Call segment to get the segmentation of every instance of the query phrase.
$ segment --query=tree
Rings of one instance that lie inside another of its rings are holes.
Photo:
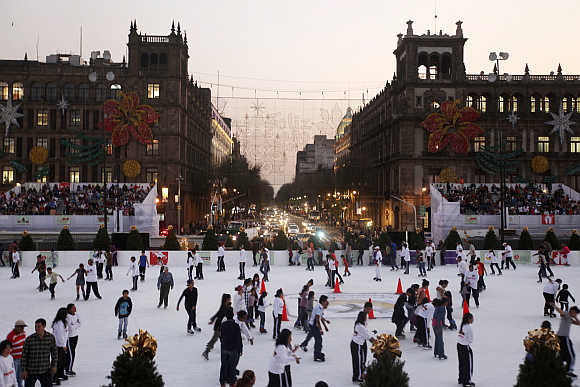
[[[75,249],[75,243],[73,238],[68,228],[68,226],[64,225],[60,233],[58,238],[56,247],[58,251],[71,251]]]
[[[409,249],[412,250],[422,250],[424,249],[426,245],[423,237],[421,233],[414,232],[410,232],[408,233],[409,245]]]
[[[377,358],[367,367],[365,381],[360,385],[363,387],[409,387],[409,378],[406,372],[403,370],[404,362],[400,360],[386,351],[387,352]]]
[[[207,230],[202,243],[202,250],[209,251],[214,251],[218,249],[218,240],[214,230],[213,227],[209,226]]]
[[[384,250],[391,245],[391,241],[390,237],[388,233],[383,231],[377,240],[375,240],[375,245],[377,245],[383,250]]]
[[[176,233],[175,229],[171,226],[169,226],[168,229],[168,234],[164,243],[163,248],[165,250],[181,250],[181,247],[177,239]]]
[[[109,247],[111,243],[108,233],[107,229],[102,225],[101,225],[93,242],[93,249],[96,250],[107,250]]]
[[[554,351],[545,346],[538,346],[534,352],[527,354],[523,364],[520,364],[516,383],[515,387],[542,387],[546,386],[557,387],[567,387],[572,386],[572,380],[567,374],[564,364],[557,351]]]
[[[532,250],[533,248],[533,241],[527,227],[524,227],[520,235],[520,237],[518,247],[519,250]]]
[[[499,241],[495,232],[493,226],[490,226],[484,240],[484,249],[489,250],[499,250],[501,247],[500,241]]]
[[[35,245],[33,240],[31,236],[28,232],[24,231],[22,234],[22,236],[21,240],[19,244],[19,249],[22,251],[34,251],[35,249]]]
[[[577,232],[576,230],[572,230],[572,233],[569,242],[568,246],[570,250],[575,251],[576,251],[580,250],[580,237]]]
[[[139,232],[135,226],[131,226],[131,229],[127,237],[126,244],[126,250],[133,251],[138,251],[143,250],[144,246],[143,240]]]
[[[545,241],[549,242],[552,247],[553,250],[559,250],[561,245],[558,238],[554,232],[553,228],[550,227],[546,233],[544,240]]]
[[[250,243],[246,232],[243,229],[239,232],[237,240],[237,249],[240,251],[242,247],[245,249],[249,249],[250,247]]]
[[[461,242],[461,239],[455,227],[453,227],[450,231],[448,235],[445,240],[445,244],[446,250],[454,250],[457,248],[457,244]]]
[[[225,247],[232,248],[234,244],[233,243],[232,237],[229,235],[228,235],[225,241]]]
[[[113,364],[113,368],[110,375],[113,387],[160,387],[164,386],[163,378],[157,371],[155,361],[149,356],[142,354],[135,354],[132,358],[128,353],[124,352],[117,357]]]
[[[274,240],[273,246],[274,250],[286,250],[288,247],[288,239],[285,234],[281,229],[276,236]]]

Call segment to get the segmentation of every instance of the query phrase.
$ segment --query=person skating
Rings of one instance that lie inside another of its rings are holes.
[[[578,318],[578,313],[580,313],[580,309],[576,306],[571,307],[569,312],[563,310],[559,308],[552,302],[552,307],[556,309],[561,316],[559,329],[557,333],[560,343],[560,356],[566,364],[566,369],[568,373],[568,376],[576,378],[578,376],[574,373],[575,357],[575,353],[572,342],[570,339],[570,328],[572,324],[576,325],[580,325],[580,322]]]
[[[298,302],[298,316],[293,328],[301,328],[306,330],[307,320],[307,314],[306,309],[308,305],[308,298],[309,288],[308,284],[304,285],[299,295]]]
[[[495,275],[495,273],[494,266],[498,271],[498,275],[502,275],[502,272],[500,267],[499,266],[499,258],[497,254],[496,255],[494,251],[495,250],[491,249],[486,254],[485,259],[486,257],[486,260],[491,262],[490,266],[492,273],[490,274]]]
[[[390,246],[391,264],[391,271],[396,271],[400,268],[397,265],[397,260],[396,262],[397,256],[397,246],[395,242],[392,242]]]
[[[23,348],[21,362],[21,377],[25,382],[25,387],[35,387],[36,381],[40,382],[41,386],[51,386],[53,377],[57,372],[57,367],[58,351],[56,345],[55,337],[50,333],[46,331],[46,319],[40,318],[35,321],[35,332],[26,338]]]
[[[458,334],[457,349],[458,353],[459,373],[458,383],[465,387],[472,387],[476,385],[471,380],[473,373],[473,353],[471,348],[474,338],[473,330],[471,326],[474,320],[472,313],[466,313],[463,317]]]
[[[220,331],[223,318],[224,320],[226,310],[231,308],[232,303],[230,294],[224,293],[222,295],[220,307],[218,311],[211,317],[209,321],[209,325],[214,324],[214,331],[212,337],[208,343],[207,342],[206,348],[202,354],[202,357],[207,361],[209,353],[213,348],[216,342],[220,336]],[[233,317],[233,309],[232,311],[232,319]]]
[[[273,339],[276,339],[280,332],[283,312],[284,303],[283,298],[283,291],[281,288],[276,291],[274,298],[272,316],[273,314]]]
[[[67,347],[67,359],[65,363],[65,372],[67,376],[77,376],[73,369],[75,359],[76,355],[76,350],[78,343],[78,336],[81,325],[81,321],[79,316],[75,305],[71,303],[67,305],[67,316],[66,323],[68,336]]]
[[[404,261],[405,266],[405,270],[404,274],[409,274],[410,264],[411,260],[410,253],[408,246],[406,242],[402,242],[401,253],[402,261]]]
[[[119,318],[118,327],[118,335],[116,339],[127,338],[127,332],[128,318],[132,311],[133,306],[131,298],[129,296],[129,290],[123,290],[122,295],[117,301],[114,308],[114,312],[115,316]]]
[[[375,277],[372,279],[380,283],[382,280],[381,274],[382,256],[379,245],[378,247],[377,245],[375,248],[374,258],[375,270]]]
[[[339,262],[335,254],[334,250],[331,250],[330,253],[333,259],[334,265],[334,270],[336,277],[338,277],[340,285],[341,284],[345,283],[340,273],[339,266]],[[334,287],[334,283],[333,286],[331,287]]]
[[[266,302],[267,292],[265,291],[259,296],[258,303],[258,313],[260,317],[260,326],[259,330],[261,334],[263,334],[267,333],[267,329],[266,331],[265,326],[266,315],[265,311],[268,305]]]
[[[188,281],[194,279],[193,275],[193,271],[195,266],[195,258],[192,252],[193,251],[188,251],[187,255],[186,264],[186,268],[188,279]],[[196,274],[195,279],[197,279],[197,275]]]
[[[65,280],[60,274],[53,271],[51,267],[47,267],[47,271],[49,282],[49,289],[51,296],[51,300],[55,300],[55,289],[58,282],[59,277],[64,284]]]
[[[546,270],[547,274],[549,271],[551,277],[555,276],[554,275],[552,271],[550,266],[551,262],[552,247],[550,243],[548,241],[544,241],[542,245],[543,249],[545,253],[545,260]]]
[[[12,256],[12,279],[15,279],[20,277],[19,266],[20,259],[20,255],[16,247],[13,247],[11,252]]]
[[[178,301],[177,305],[176,310],[179,311],[179,307],[182,299],[185,299],[184,303],[185,309],[188,315],[187,330],[187,334],[194,334],[194,331],[200,332],[202,330],[197,327],[196,318],[196,308],[198,296],[197,288],[194,287],[194,281],[190,279],[187,282],[187,287],[183,291]]]
[[[299,346],[292,347],[291,341],[292,337],[291,331],[287,329],[283,329],[275,342],[275,348],[274,353],[268,368],[268,383],[267,387],[292,387],[292,382],[290,364],[295,361],[297,365],[300,363],[300,359],[295,353],[298,347]]]
[[[542,278],[547,278],[546,267],[546,262],[549,258],[545,250],[543,245],[542,244],[539,248],[538,252],[532,255],[533,256],[538,256],[538,262],[539,266],[538,277],[539,278],[537,282],[540,283],[542,282]]]
[[[560,308],[565,311],[568,311],[569,303],[568,298],[571,298],[573,302],[576,302],[574,297],[572,295],[568,289],[568,284],[563,284],[562,286],[562,290],[559,291],[556,297],[555,301],[560,303]]]
[[[128,266],[127,277],[130,273],[131,274],[132,280],[132,286],[131,291],[136,291],[137,289],[137,285],[139,277],[139,267],[134,256],[133,255],[130,259],[129,268]]]
[[[323,362],[325,361],[325,355],[322,351],[322,335],[324,334],[323,327],[328,333],[328,328],[327,324],[331,322],[324,317],[324,311],[329,305],[328,297],[325,295],[321,295],[319,301],[319,302],[313,310],[312,315],[309,321],[309,331],[304,341],[299,345],[306,353],[308,343],[312,336],[315,340],[314,351],[314,361]]]
[[[314,250],[313,246],[308,246],[307,251],[307,266],[306,270],[310,271],[314,271]]]
[[[245,302],[243,294],[245,288],[241,285],[239,285],[234,288],[235,292],[233,296],[233,303],[232,305],[233,309],[235,315],[239,310],[245,310]]]
[[[233,387],[236,380],[236,367],[243,350],[241,331],[240,327],[234,320],[234,313],[231,307],[228,307],[224,312],[224,316],[227,320],[220,324],[220,331],[219,335],[221,343],[221,362],[219,380],[221,386],[225,387],[226,383]]]
[[[456,322],[453,318],[453,302],[452,295],[451,291],[447,290],[446,289],[448,285],[448,280],[440,280],[439,284],[444,296],[443,298],[445,301],[445,306],[447,317],[449,324],[447,328],[451,330],[456,330],[457,328]]]
[[[19,386],[16,376],[14,361],[11,355],[12,347],[11,343],[7,340],[0,341],[0,386],[5,387],[14,387]]]
[[[97,272],[96,268],[92,259],[89,259],[87,267],[85,271],[86,279],[86,285],[87,287],[85,296],[85,300],[88,300],[90,296],[91,290],[92,289],[95,295],[98,299],[102,298],[99,293],[98,288],[97,277]]]
[[[431,271],[433,269],[434,265],[434,260],[433,256],[434,252],[433,247],[429,241],[427,241],[425,249],[425,257],[427,264],[427,271]]]
[[[96,264],[97,276],[98,279],[103,279],[103,272],[105,260],[104,254],[100,250],[93,255]]]
[[[470,264],[469,266],[469,270],[466,275],[464,281],[467,285],[467,289],[469,293],[466,298],[469,306],[470,296],[472,296],[477,308],[479,308],[479,294],[478,287],[479,275],[477,270],[474,266]]]
[[[82,295],[84,300],[86,296],[85,291],[85,281],[86,271],[84,267],[84,264],[81,263],[77,269],[66,279],[69,280],[74,276],[77,276],[75,281],[76,293],[76,300],[78,301],[80,297],[79,290],[82,290]]]
[[[345,255],[341,255],[341,258],[343,262],[344,268],[344,276],[351,276],[351,272],[349,270],[349,263],[347,258]]]
[[[405,314],[405,305],[407,302],[408,297],[412,291],[412,289],[408,289],[407,292],[399,295],[394,306],[392,317],[392,321],[396,326],[395,336],[399,339],[405,339],[405,336],[403,332],[405,326],[408,320],[409,320]]]
[[[168,305],[168,298],[170,290],[172,290],[174,286],[174,282],[172,274],[169,271],[169,267],[164,267],[164,272],[158,277],[157,286],[160,293],[159,298],[159,302],[157,308],[160,308],[163,303],[165,309]]]
[[[246,256],[246,252],[243,246],[242,245],[240,250],[239,257],[239,274],[240,272],[238,279],[240,280],[244,280],[245,278],[245,267],[247,258]]]
[[[270,265],[269,260],[270,262],[269,255],[269,250],[266,248],[264,248],[261,254],[260,261],[261,259],[260,270],[260,271],[263,275],[263,281],[268,282],[269,282],[269,279],[268,274],[270,270]]]
[[[139,271],[140,281],[143,282],[145,281],[146,268],[150,266],[149,261],[146,254],[144,250],[142,250],[139,259]]]
[[[41,292],[48,289],[48,287],[45,281],[47,273],[46,269],[47,269],[45,260],[43,259],[42,255],[39,254],[37,257],[37,261],[35,266],[31,273],[34,273],[34,271],[38,271],[39,281],[39,285],[37,289]]]
[[[516,270],[516,266],[514,262],[513,261],[513,254],[512,247],[506,242],[504,242],[503,244],[504,248],[504,252],[503,250],[502,255],[503,257],[504,255],[505,259],[506,270],[510,270],[509,269],[510,263],[515,271]]]
[[[60,385],[60,380],[66,380],[69,378],[64,374],[66,360],[68,359],[67,350],[68,335],[67,328],[67,316],[68,314],[66,308],[59,308],[55,317],[52,323],[53,334],[57,348],[57,371],[53,376],[53,381],[56,385]]]
[[[226,271],[224,258],[225,254],[224,244],[222,243],[221,242],[218,248],[217,267],[218,265],[217,272]]]
[[[443,331],[445,319],[445,314],[446,310],[445,306],[446,300],[438,298],[434,299],[432,303],[435,309],[433,316],[433,322],[432,324],[435,337],[434,350],[434,356],[441,360],[446,360],[447,356],[445,354],[443,336]]]
[[[483,262],[481,262],[480,258],[476,258],[477,270],[479,277],[477,284],[477,288],[478,292],[483,292],[481,291],[486,290],[486,285],[484,280],[484,276],[487,275],[487,271]]]
[[[427,275],[425,269],[425,258],[423,254],[423,252],[418,249],[416,251],[416,255],[417,265],[419,272],[418,276],[421,277],[426,277]]]
[[[193,252],[196,274],[195,279],[202,280],[204,279],[203,272],[203,260],[197,249],[194,248]]]
[[[554,309],[552,305],[555,301],[555,297],[559,289],[559,287],[562,281],[560,279],[556,279],[555,281],[548,277],[548,282],[544,285],[543,290],[543,296],[545,301],[544,308],[544,316],[555,317],[557,316],[554,313]]]
[[[11,355],[14,361],[15,374],[17,382],[19,387],[22,387],[21,366],[21,362],[23,347],[26,338],[26,334],[25,329],[27,327],[26,323],[22,320],[17,320],[14,325],[14,329],[8,334],[6,338],[11,344],[12,349],[11,351]]]
[[[418,305],[415,310],[417,331],[413,340],[416,343],[426,349],[431,349],[430,340],[430,329],[433,316],[434,312],[434,306],[425,298],[423,301],[423,303]]]
[[[104,255],[105,265],[105,272],[106,276],[105,280],[109,280],[112,281],[113,279],[113,274],[112,270],[113,264],[113,256],[109,249],[107,249]]]
[[[419,288],[419,284],[412,284],[407,293],[407,301],[405,304],[406,309],[410,327],[410,332],[416,331],[415,318],[415,311],[417,304],[417,293]]]

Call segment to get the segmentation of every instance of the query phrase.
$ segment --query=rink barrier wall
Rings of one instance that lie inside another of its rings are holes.
[[[145,250],[148,260],[154,253],[161,258],[167,258],[168,267],[186,267],[187,257],[187,251],[169,251],[161,249],[157,250]],[[59,251],[57,265],[68,266],[76,266],[80,263],[86,263],[88,259],[92,258],[94,251]],[[47,257],[47,262],[51,266],[50,251],[22,251],[21,255],[23,267],[34,267],[37,255],[41,254]],[[288,265],[289,259],[288,251],[270,251],[270,266],[283,266]],[[513,250],[515,263],[529,264],[537,262],[537,257],[532,256],[537,251],[523,251]],[[131,256],[140,257],[141,251],[117,251],[117,259],[119,266],[128,266]],[[238,268],[239,251],[226,251],[224,258],[226,266]],[[204,265],[217,265],[217,251],[199,251],[200,255],[204,261]],[[580,251],[572,251],[567,256],[568,264],[575,266],[580,266]],[[455,251],[446,251],[446,264],[456,264],[456,259]],[[247,267],[253,266],[252,252],[246,250],[246,257]],[[363,265],[369,265],[369,254],[367,249],[363,256]],[[334,252],[339,260],[339,266],[343,266],[341,258],[343,251],[339,250]],[[483,259],[488,250],[478,250],[475,254]],[[354,250],[352,254],[352,259],[356,266],[358,251]],[[302,265],[306,265],[306,255],[302,254],[300,260]],[[389,257],[384,257],[382,262],[386,265],[390,265]],[[436,255],[436,265],[440,264],[439,251]],[[413,265],[415,262],[415,252],[411,253]],[[400,257],[397,253],[397,264],[400,264]],[[561,257],[557,256],[554,260],[558,263]],[[496,251],[496,255],[501,256],[501,251]],[[319,262],[316,253],[314,262]],[[327,255],[327,251],[323,251],[323,256]]]

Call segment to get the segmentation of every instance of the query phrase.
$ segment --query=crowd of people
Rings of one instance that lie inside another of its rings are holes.
[[[103,213],[105,197],[107,201],[107,208],[117,208],[125,216],[134,216],[134,204],[142,202],[150,191],[139,186],[123,184],[111,185],[106,192],[103,186],[87,184],[71,189],[70,184],[62,183],[60,184],[44,184],[38,189],[21,186],[19,192],[11,191],[0,193],[0,214],[5,215],[99,215]]]
[[[551,192],[547,189],[545,190],[539,185],[528,184],[530,185],[511,185],[506,187],[505,196],[505,205],[511,215],[540,215],[544,214],[565,215],[580,215],[580,202],[573,200],[560,188]],[[498,215],[500,211],[501,191],[499,185],[479,185],[471,184],[454,185],[438,186],[438,189],[444,198],[450,202],[459,202],[461,207],[460,212],[467,215]]]

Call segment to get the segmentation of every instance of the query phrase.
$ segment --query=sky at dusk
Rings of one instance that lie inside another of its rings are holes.
[[[285,166],[283,176],[269,180],[278,185],[292,178],[295,153],[316,134],[332,135],[347,106],[358,107],[391,80],[395,69],[394,50],[398,33],[406,33],[406,20],[413,19],[415,34],[440,31],[454,35],[456,21],[462,19],[464,35],[468,40],[465,47],[465,64],[468,73],[490,72],[494,65],[487,59],[490,51],[509,51],[510,59],[502,64],[501,71],[520,75],[528,62],[531,74],[547,74],[561,63],[565,74],[580,74],[580,58],[577,51],[577,24],[580,19],[580,4],[578,0],[559,0],[551,3],[537,0],[467,0],[345,1],[341,0],[251,1],[216,0],[160,1],[63,1],[1,0],[0,33],[3,42],[0,59],[22,59],[27,51],[29,59],[35,59],[37,40],[39,60],[44,61],[46,55],[58,52],[79,53],[80,25],[83,29],[83,57],[88,58],[92,50],[110,50],[114,61],[120,61],[125,54],[130,21],[136,18],[139,32],[151,35],[168,35],[173,19],[187,33],[189,45],[189,72],[203,86],[212,87],[212,97],[217,97],[217,72],[220,71],[220,111],[233,118],[233,132],[246,139],[244,152],[258,163],[257,127],[274,133],[273,139],[292,143],[276,150]],[[262,100],[263,111],[257,113],[251,107],[255,102],[235,98],[311,98],[315,101]],[[271,165],[271,171],[281,170],[280,165]],[[435,8],[438,16],[435,30]]]

